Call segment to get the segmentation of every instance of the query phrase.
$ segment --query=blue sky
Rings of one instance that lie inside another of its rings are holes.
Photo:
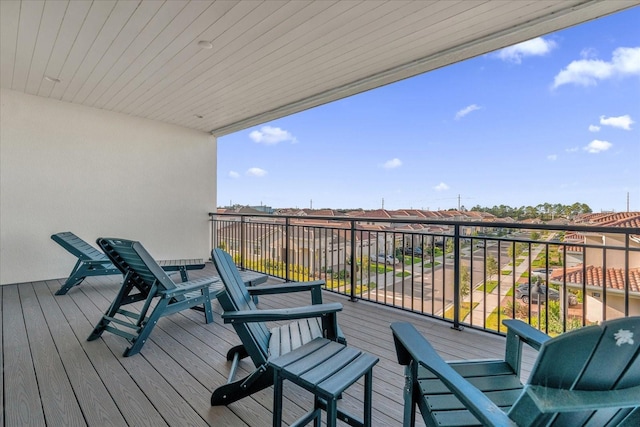
[[[465,207],[504,205],[515,207],[546,203],[586,203],[596,212],[603,210],[625,211],[629,194],[631,211],[640,209],[640,6],[626,11],[507,48],[242,131],[218,139],[218,206],[233,204],[307,208],[380,208],[393,209],[409,208],[431,210],[457,208],[459,199]]]

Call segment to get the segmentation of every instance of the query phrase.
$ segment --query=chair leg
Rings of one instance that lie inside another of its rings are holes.
[[[273,397],[274,401],[273,408],[273,427],[280,427],[282,424],[282,406],[283,396],[282,398],[283,390],[283,378],[275,374],[274,383],[274,390]]]
[[[68,278],[63,285],[54,295],[65,295],[69,290],[75,286],[79,285],[86,277],[84,264],[81,260],[77,261],[77,262]]]
[[[373,394],[372,389],[373,383],[372,372],[372,368],[365,375],[364,403],[364,407],[363,422],[364,426],[368,427],[372,427],[372,400]]]
[[[163,298],[159,301],[149,317],[144,323],[140,329],[139,329],[137,337],[132,341],[132,345],[126,349],[123,355],[125,358],[136,354],[140,352],[148,337],[158,321],[168,304],[168,300]],[[139,315],[144,316],[144,312]]]
[[[417,375],[417,369],[414,365],[413,361],[407,366],[405,368],[405,376],[404,399],[403,427],[411,427],[415,426],[415,412],[416,408],[413,383],[414,369]]]
[[[272,369],[265,369],[261,367],[245,378],[221,386],[215,389],[211,397],[211,406],[227,405],[273,385],[273,374]]]
[[[116,297],[107,311],[91,333],[87,340],[92,341],[100,337],[122,305],[125,298],[127,297],[134,286],[133,282],[126,277]]]

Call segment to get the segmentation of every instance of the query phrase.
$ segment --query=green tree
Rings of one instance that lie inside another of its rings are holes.
[[[498,273],[499,269],[497,261],[492,255],[489,255],[486,260],[486,271],[489,276],[490,281],[492,277]]]
[[[460,293],[462,298],[466,297],[470,292],[471,275],[470,274],[469,269],[466,265],[462,265],[460,269]]]
[[[451,239],[447,239],[445,248],[445,252],[448,253],[452,253],[454,249],[454,241]]]

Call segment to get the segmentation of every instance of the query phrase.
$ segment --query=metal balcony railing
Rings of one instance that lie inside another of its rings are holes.
[[[499,334],[506,332],[501,323],[504,318],[520,318],[552,335],[610,318],[640,314],[640,228],[602,227],[466,221],[436,221],[341,217],[220,214],[211,213],[211,246],[221,248],[231,253],[240,268],[258,271],[289,281],[325,279],[327,290],[347,295],[353,300],[367,300],[451,322],[454,328],[471,327]]]

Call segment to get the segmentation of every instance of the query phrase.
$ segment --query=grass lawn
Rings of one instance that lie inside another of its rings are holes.
[[[423,266],[426,268],[430,268],[434,266],[440,265],[441,264],[440,262],[436,262],[432,263],[428,262],[430,263],[425,263]]]
[[[463,321],[465,320],[467,316],[471,313],[471,311],[477,307],[479,303],[478,302],[474,302],[472,308],[470,303],[468,302],[463,302],[461,303],[460,314],[460,320]],[[454,308],[450,307],[445,313],[445,318],[449,319],[453,319]]]
[[[393,271],[393,268],[383,265],[379,264],[374,264],[376,265],[371,264],[370,266],[370,270],[371,272],[375,272],[379,274],[383,274],[388,272]]]
[[[492,293],[495,288],[497,287],[499,281],[491,280],[480,285],[475,289],[487,293]]]

